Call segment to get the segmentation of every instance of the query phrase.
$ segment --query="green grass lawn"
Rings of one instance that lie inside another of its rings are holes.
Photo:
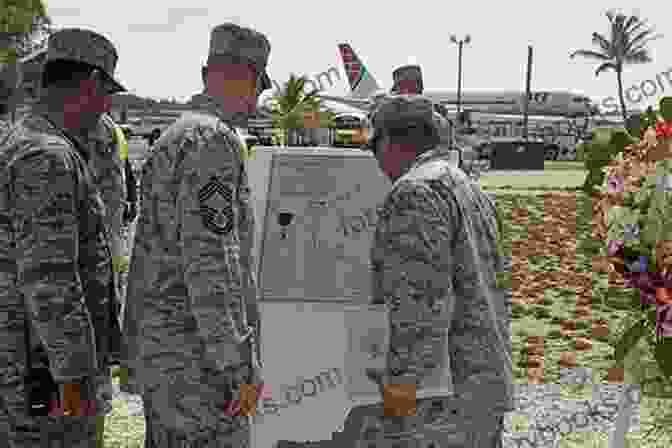
[[[488,175],[487,172],[480,178],[480,183],[485,189],[492,190],[504,190],[508,189],[519,190],[527,190],[531,189],[542,190],[557,190],[569,188],[577,188],[583,185],[586,175],[585,171],[569,170],[548,170],[542,174],[538,174],[526,176],[521,174],[516,174]]]
[[[544,170],[584,170],[584,162],[578,161],[545,161],[544,166]]]
[[[514,285],[514,299],[512,332],[516,381],[520,383],[528,383],[528,369],[527,336],[543,336],[545,340],[543,356],[543,377],[545,383],[557,383],[560,377],[560,360],[564,353],[575,353],[577,366],[592,368],[595,382],[606,382],[607,370],[613,366],[613,349],[610,343],[616,339],[627,323],[624,305],[630,300],[631,292],[609,283],[608,275],[594,273],[593,262],[601,243],[590,238],[591,216],[589,199],[580,192],[570,192],[545,201],[543,195],[497,190],[496,197],[506,223],[505,249],[514,256],[514,277],[520,278]],[[106,447],[140,448],[143,440],[144,422],[141,417],[129,417],[125,411],[123,402],[116,402],[114,412],[107,421]],[[672,430],[668,430],[665,434],[644,439],[644,435],[656,417],[671,407],[668,399],[644,398],[641,408],[641,432],[628,434],[629,446],[647,448],[672,446]],[[520,188],[537,188],[550,182],[558,188],[579,185],[584,181],[577,169],[553,169],[549,171],[549,176],[519,176],[507,180]],[[577,433],[566,436],[560,446],[564,448],[608,447],[606,433]],[[591,394],[590,388],[563,386],[563,392],[567,399],[588,398]],[[645,349],[643,357],[637,364],[639,370],[656,372],[653,356]],[[607,337],[592,337],[592,322],[605,322],[610,330]],[[578,317],[575,313],[578,297],[589,301],[590,317]],[[592,344],[589,350],[576,350],[579,337]],[[519,430],[524,429],[526,423],[522,417],[514,424]],[[573,321],[574,331],[566,331],[566,324]],[[646,386],[645,393],[653,388]],[[579,290],[582,284],[586,291]],[[566,162],[555,162],[568,166]]]
[[[488,175],[487,170],[480,179],[480,183],[485,189],[492,190],[562,190],[570,188],[573,189],[582,186],[586,176],[586,172],[582,162],[560,161],[545,161],[544,174],[532,174],[527,176],[518,172],[513,172],[510,174],[504,174]]]

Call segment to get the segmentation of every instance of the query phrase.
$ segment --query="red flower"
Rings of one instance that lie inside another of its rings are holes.
[[[661,138],[665,138],[672,137],[672,123],[668,122],[658,122],[656,125],[656,137]]]

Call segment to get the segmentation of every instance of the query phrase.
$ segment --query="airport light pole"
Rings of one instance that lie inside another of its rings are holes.
[[[471,40],[470,36],[466,35],[464,39],[458,40],[455,35],[451,35],[450,39],[452,43],[458,44],[458,79],[457,102],[457,112],[459,116],[461,109],[461,97],[462,75],[462,52],[464,44],[468,44]]]

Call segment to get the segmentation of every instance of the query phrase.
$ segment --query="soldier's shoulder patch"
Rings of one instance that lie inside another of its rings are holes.
[[[221,177],[215,176],[211,176],[208,182],[203,185],[199,190],[198,195],[202,220],[204,227],[216,234],[221,235],[229,234],[233,230],[234,216],[233,206],[234,194],[234,186],[229,182],[224,181]]]

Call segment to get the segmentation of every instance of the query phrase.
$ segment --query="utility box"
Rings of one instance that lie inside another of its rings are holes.
[[[543,170],[545,157],[545,144],[542,140],[530,139],[527,141],[521,138],[494,138],[488,144],[491,163],[490,170]]]
[[[379,207],[392,185],[383,173],[371,153],[345,148],[265,147],[256,147],[255,157],[246,162],[253,197],[256,222],[255,244],[261,320],[261,355],[264,379],[270,394],[259,400],[257,414],[253,419],[252,444],[253,448],[273,448],[278,440],[328,440],[343,423],[352,403],[346,389],[347,378],[345,365],[349,342],[348,317],[353,306],[367,307],[371,297],[370,250]]]

